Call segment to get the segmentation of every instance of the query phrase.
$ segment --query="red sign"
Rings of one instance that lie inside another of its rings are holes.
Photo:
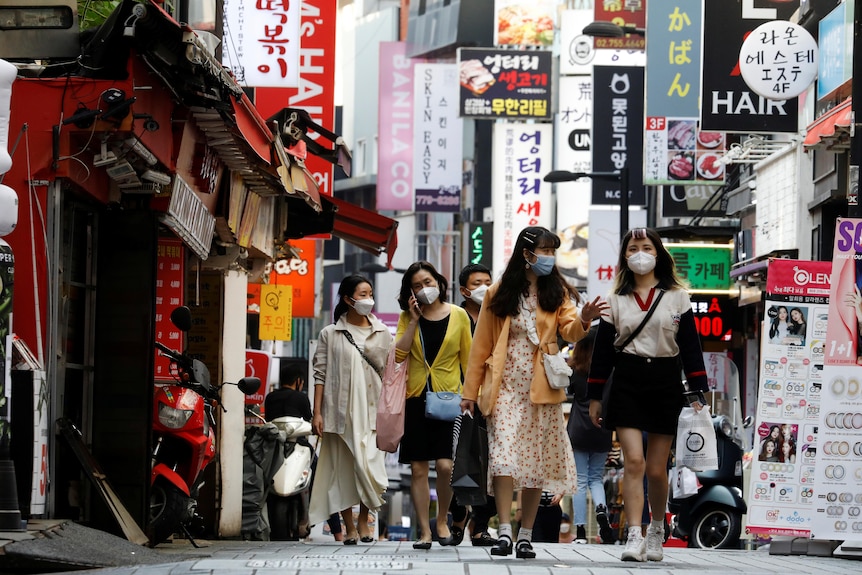
[[[334,110],[335,39],[337,10],[337,0],[303,0],[301,7],[301,17],[300,34],[301,38],[299,80],[299,88],[256,88],[255,93],[255,105],[263,117],[267,118],[286,107],[301,108],[307,111],[315,122],[328,129],[334,130]],[[332,195],[333,164],[311,154],[306,161],[306,166],[320,186],[320,194]],[[310,137],[316,139],[319,135],[309,132]]]
[[[642,2],[596,2],[594,10],[595,22],[611,22],[620,26],[628,25],[643,29],[646,25],[646,0]],[[594,37],[594,48],[619,49],[632,49],[641,50],[645,49],[645,35],[627,34],[620,38]]]
[[[256,350],[252,350],[246,349],[245,377],[257,377],[262,381],[259,390],[254,394],[245,396],[245,405],[259,405],[261,417],[266,415],[263,406],[265,397],[268,392],[270,361],[271,359],[268,353]],[[257,417],[246,415],[246,425],[253,425],[262,423]]]
[[[157,341],[173,349],[182,351],[184,346],[183,333],[170,322],[170,313],[177,307],[183,305],[185,248],[180,239],[166,238],[159,238],[157,252],[157,259],[155,337]],[[172,381],[168,359],[157,353],[155,357],[155,364],[154,377],[156,381]]]

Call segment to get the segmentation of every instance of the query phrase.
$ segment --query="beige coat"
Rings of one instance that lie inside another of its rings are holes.
[[[486,305],[482,306],[473,338],[464,385],[463,399],[478,401],[479,410],[486,416],[492,416],[502,380],[507,353],[511,316],[502,318],[494,314],[487,303],[492,301],[500,285],[496,282],[488,291],[485,297]],[[540,344],[533,358],[533,376],[530,392],[531,401],[536,404],[559,404],[566,400],[565,391],[551,388],[545,374],[542,351],[550,353],[558,353],[557,332],[566,341],[576,342],[584,337],[586,333],[574,302],[566,298],[556,312],[548,312],[539,307],[536,312],[536,326]]]

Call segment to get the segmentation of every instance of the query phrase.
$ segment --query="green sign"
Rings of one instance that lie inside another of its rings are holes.
[[[732,251],[730,246],[697,245],[687,244],[665,244],[674,260],[678,275],[687,281],[692,291],[717,291],[726,292],[732,287],[733,283],[730,277],[730,273],[732,262]]]
[[[467,264],[482,264],[489,268],[492,268],[492,261],[493,223],[489,222],[469,222],[469,234],[468,259]]]

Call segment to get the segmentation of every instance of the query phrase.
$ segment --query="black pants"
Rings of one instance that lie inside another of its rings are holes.
[[[532,538],[532,542],[559,543],[560,526],[562,518],[562,509],[559,505],[541,506],[540,504],[537,514],[533,529]]]

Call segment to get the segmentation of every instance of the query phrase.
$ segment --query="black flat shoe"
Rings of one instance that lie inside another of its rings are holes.
[[[357,544],[357,539],[355,538],[345,538],[342,543],[346,546],[358,545]]]
[[[471,542],[473,546],[485,547],[489,547],[493,546],[497,544],[497,539],[492,538],[487,532],[481,532],[478,537],[471,537]]]
[[[524,540],[520,540],[517,544],[515,552],[516,552],[516,558],[527,559],[532,559],[536,557],[536,554],[532,547],[531,542]]]
[[[451,538],[452,540],[451,545],[456,546],[463,542],[464,536],[464,529],[456,526],[452,526],[451,531]]]
[[[513,550],[512,546],[512,542],[509,537],[504,535],[498,539],[496,544],[492,547],[490,551],[491,555],[498,556],[506,556],[511,555]]]
[[[370,543],[374,541],[374,538],[371,536],[365,535],[367,536],[362,536],[360,537],[360,541],[364,543]]]
[[[438,543],[442,546],[451,546],[456,545],[458,544],[454,542],[454,536],[450,534],[449,536],[445,537],[439,537],[438,535]]]
[[[421,541],[421,540],[413,543],[413,548],[417,550],[428,550],[432,547],[432,542],[430,541]]]

